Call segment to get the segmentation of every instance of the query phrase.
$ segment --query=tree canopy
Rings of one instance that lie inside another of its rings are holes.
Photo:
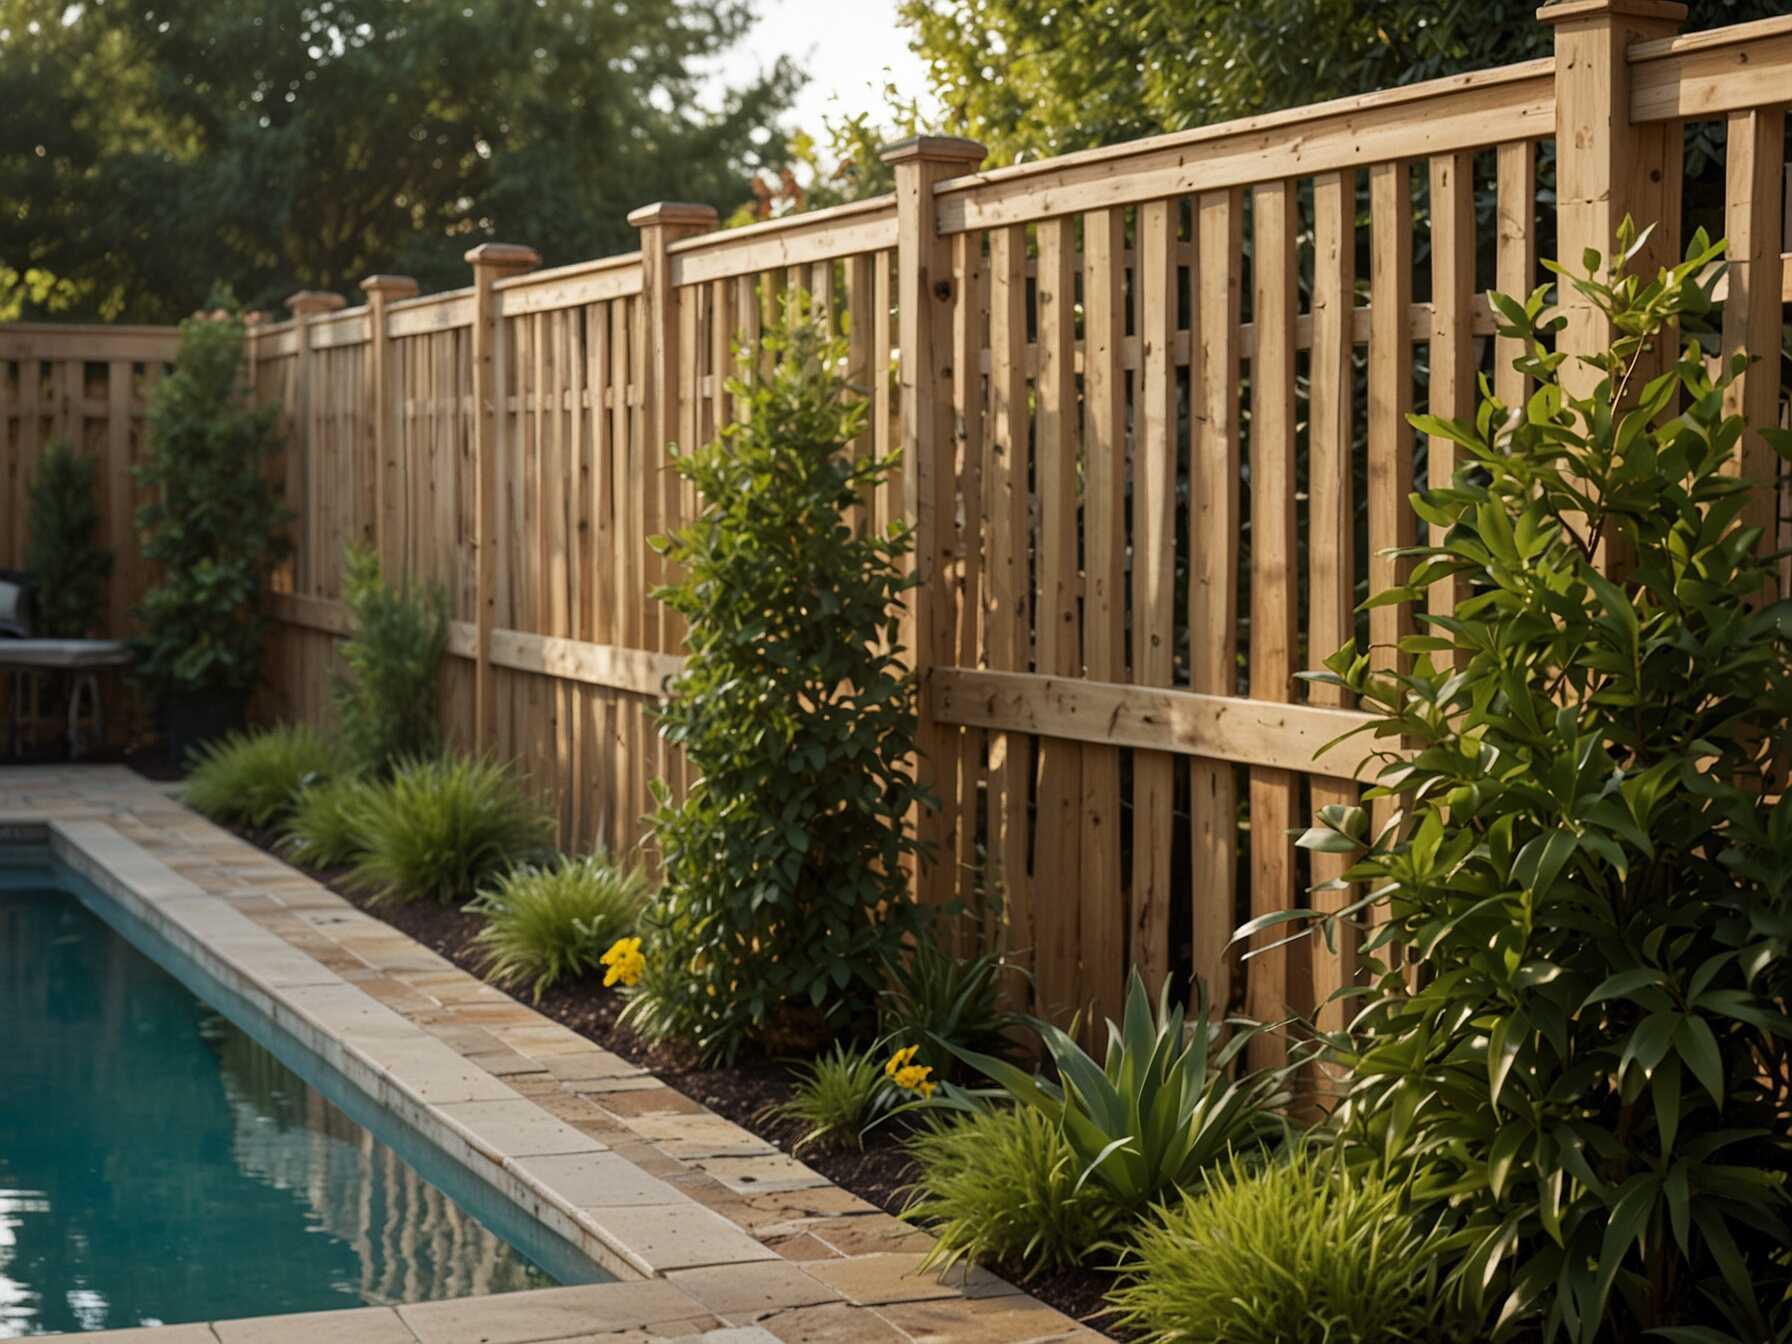
[[[745,197],[753,170],[783,158],[783,138],[773,127],[801,79],[787,60],[704,111],[698,104],[705,64],[737,42],[753,19],[744,0],[458,0],[453,4],[371,0],[0,0],[0,225],[0,311],[166,322],[198,307],[221,278],[250,306],[274,303],[299,287],[349,292],[369,272],[409,272],[428,289],[466,283],[465,250],[492,238],[536,246],[551,265],[633,246],[627,211],[659,197],[710,202],[726,213]]]
[[[1055,0],[901,0],[900,11],[947,115],[943,129],[980,140],[990,148],[989,165],[1024,161],[1546,55],[1552,50],[1552,30],[1535,19],[1537,0],[1112,0],[1086,4]],[[1699,0],[1686,24],[1687,31],[1737,23],[1782,12],[1780,0]]]

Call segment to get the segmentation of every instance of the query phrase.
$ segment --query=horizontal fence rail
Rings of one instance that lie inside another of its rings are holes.
[[[848,341],[850,379],[873,404],[861,451],[902,452],[902,469],[864,505],[856,526],[914,525],[916,578],[904,636],[921,686],[922,773],[943,806],[920,820],[935,857],[916,874],[921,898],[1000,906],[1000,940],[1030,967],[1039,1009],[1117,1011],[1127,969],[1206,982],[1216,1003],[1270,1020],[1314,1011],[1358,975],[1352,943],[1267,945],[1244,961],[1230,934],[1246,918],[1302,905],[1344,862],[1296,848],[1292,835],[1318,806],[1354,802],[1389,744],[1339,692],[1296,675],[1352,641],[1389,665],[1413,616],[1360,602],[1406,572],[1395,551],[1421,538],[1408,496],[1451,475],[1452,445],[1415,434],[1409,412],[1471,416],[1483,377],[1510,404],[1528,392],[1482,295],[1543,284],[1541,258],[1607,249],[1623,215],[1658,224],[1647,261],[1666,261],[1696,218],[1732,242],[1717,349],[1759,356],[1731,397],[1758,424],[1784,417],[1783,306],[1792,299],[1784,124],[1792,90],[1792,17],[1678,37],[1678,7],[1655,0],[1571,0],[1548,10],[1557,52],[1542,60],[988,172],[972,143],[927,137],[893,148],[894,195],[723,232],[707,208],[664,204],[635,212],[639,252],[542,271],[530,249],[490,244],[470,252],[471,286],[421,298],[405,277],[370,276],[360,307],[332,295],[295,295],[291,321],[253,331],[251,355],[257,394],[282,406],[298,547],[274,601],[280,632],[268,666],[279,713],[322,721],[340,637],[344,543],[376,546],[388,573],[445,588],[452,618],[444,718],[455,744],[518,761],[557,808],[566,845],[643,846],[654,780],[683,791],[689,766],[656,735],[652,709],[682,662],[681,619],[648,596],[668,575],[647,539],[691,520],[700,504],[668,466],[668,445],[705,442],[736,417],[728,377],[787,293],[807,292]],[[24,422],[48,425],[52,358],[132,361],[138,398],[167,333],[0,328],[0,371],[34,360],[42,378],[0,380],[0,421],[16,493]],[[1685,197],[1685,127],[1724,128],[1722,199]],[[1597,317],[1571,296],[1559,348],[1584,353],[1604,343]],[[1764,490],[1759,521],[1785,544],[1789,508]],[[1766,445],[1750,440],[1737,470],[1772,480]],[[1449,613],[1458,594],[1439,587],[1426,610]]]

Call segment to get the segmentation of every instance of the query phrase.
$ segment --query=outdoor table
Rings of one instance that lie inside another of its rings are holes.
[[[86,696],[93,740],[97,742],[103,739],[103,722],[97,675],[98,670],[128,665],[132,660],[131,648],[123,641],[101,640],[20,638],[0,640],[0,666],[13,670],[10,725],[10,750],[15,757],[20,754],[23,722],[24,686],[28,676],[47,671],[71,672],[67,735],[70,760],[79,757],[81,744],[81,704]]]

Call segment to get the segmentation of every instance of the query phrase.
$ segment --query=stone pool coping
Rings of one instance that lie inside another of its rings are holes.
[[[323,1338],[348,1344],[528,1344],[551,1341],[710,1339],[719,1344],[790,1344],[1096,1340],[1101,1337],[986,1272],[920,1273],[931,1237],[831,1184],[808,1167],[582,1036],[526,1007],[262,851],[182,807],[174,791],[117,766],[0,767],[0,830],[13,840],[38,827],[61,858],[269,1018],[545,1225],[619,1277],[620,1282],[413,1305],[89,1334],[82,1340],[180,1344],[265,1344]]]

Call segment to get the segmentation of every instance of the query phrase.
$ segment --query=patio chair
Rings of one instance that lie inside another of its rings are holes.
[[[68,672],[70,689],[67,711],[67,740],[69,760],[79,759],[84,746],[83,717],[87,722],[91,742],[103,742],[103,714],[97,673],[101,670],[129,665],[133,658],[128,645],[121,641],[84,639],[40,639],[32,635],[32,597],[35,586],[32,576],[22,571],[0,569],[0,666],[11,670],[9,750],[16,759],[22,752],[27,691],[42,673]]]

